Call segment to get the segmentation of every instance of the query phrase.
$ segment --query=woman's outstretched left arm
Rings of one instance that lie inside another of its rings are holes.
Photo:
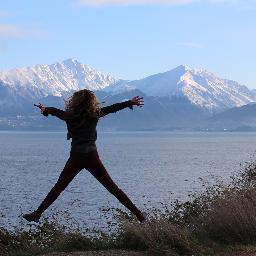
[[[130,100],[124,102],[118,103],[105,107],[101,108],[100,111],[100,117],[106,116],[106,115],[110,113],[114,113],[128,107],[131,109],[133,109],[134,104],[136,106],[143,107],[144,103],[143,97],[135,96],[137,97],[134,97]]]

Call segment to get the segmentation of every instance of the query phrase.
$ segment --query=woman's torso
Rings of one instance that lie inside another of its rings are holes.
[[[67,128],[68,130],[67,139],[72,139],[71,146],[71,150],[72,152],[76,152],[87,153],[97,149],[96,147],[97,133],[96,126],[97,128],[98,119],[100,119],[96,116],[94,117],[84,117],[82,118],[80,117],[67,121]]]

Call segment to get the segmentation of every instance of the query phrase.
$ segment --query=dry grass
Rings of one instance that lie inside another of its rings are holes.
[[[188,231],[184,228],[179,226],[172,223],[167,219],[160,219],[158,220],[152,219],[142,225],[136,222],[123,222],[121,234],[119,238],[119,242],[121,242],[121,246],[127,249],[133,248],[133,249],[149,251],[152,255],[193,255],[197,250],[192,238]]]
[[[190,218],[186,218],[190,221],[187,223],[193,233],[224,244],[252,244],[256,243],[256,188],[255,184],[256,172],[256,164],[250,164],[240,175],[233,179],[232,183],[228,185],[216,186],[210,188],[202,195],[194,199],[193,203],[196,205],[197,210],[194,214],[190,214]],[[186,215],[187,210],[185,206],[184,211]],[[188,212],[192,212],[190,208]]]
[[[234,177],[231,183],[227,185],[217,184],[208,188],[200,194],[193,197],[190,201],[183,203],[177,201],[173,203],[173,210],[164,214],[160,219],[152,219],[144,225],[140,225],[130,222],[122,227],[124,240],[129,241],[128,245],[135,248],[143,248],[147,250],[163,252],[171,249],[173,254],[184,255],[190,255],[194,254],[199,255],[211,254],[216,255],[220,250],[238,245],[256,245],[256,163],[250,163],[238,176]]]
[[[201,218],[202,225],[199,230],[209,237],[215,240],[226,243],[241,243],[250,244],[256,242],[256,189],[249,189],[244,191],[228,191],[221,197],[210,205],[210,208],[199,218],[199,222]]]
[[[0,255],[36,255],[44,252],[57,251],[81,251],[124,250],[131,250],[145,252],[149,255],[227,255],[237,255],[234,251],[239,250],[236,248],[247,248],[251,245],[248,255],[256,249],[256,163],[250,165],[228,185],[218,184],[207,189],[199,195],[192,197],[190,201],[183,203],[177,201],[173,202],[173,206],[172,210],[161,214],[156,210],[150,213],[147,223],[140,224],[125,214],[119,211],[118,217],[120,225],[120,229],[113,234],[107,235],[100,233],[95,237],[91,237],[81,230],[69,230],[64,226],[59,224],[56,219],[52,221],[45,220],[41,225],[25,230],[17,230],[13,233],[7,230],[0,229]],[[247,249],[239,249],[242,255]]]

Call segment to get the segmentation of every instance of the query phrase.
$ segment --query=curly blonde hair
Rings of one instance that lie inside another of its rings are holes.
[[[100,105],[94,93],[94,92],[91,91],[87,89],[83,89],[76,92],[71,97],[66,100],[65,101],[65,108],[67,112],[80,116],[95,117],[100,110]]]

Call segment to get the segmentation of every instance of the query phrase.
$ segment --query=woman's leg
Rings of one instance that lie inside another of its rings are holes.
[[[127,208],[141,221],[145,221],[145,218],[141,212],[132,202],[124,192],[117,186],[108,173],[101,161],[98,155],[97,151],[94,151],[93,155],[91,156],[90,161],[87,167],[86,168],[107,190],[111,193]]]
[[[71,154],[71,155],[66,164],[62,172],[61,173],[57,182],[50,191],[46,197],[35,212],[29,214],[25,214],[23,217],[27,220],[30,221],[34,221],[38,222],[40,217],[45,210],[55,201],[62,191],[66,190],[65,189],[68,185],[74,178],[83,168],[80,159]]]

